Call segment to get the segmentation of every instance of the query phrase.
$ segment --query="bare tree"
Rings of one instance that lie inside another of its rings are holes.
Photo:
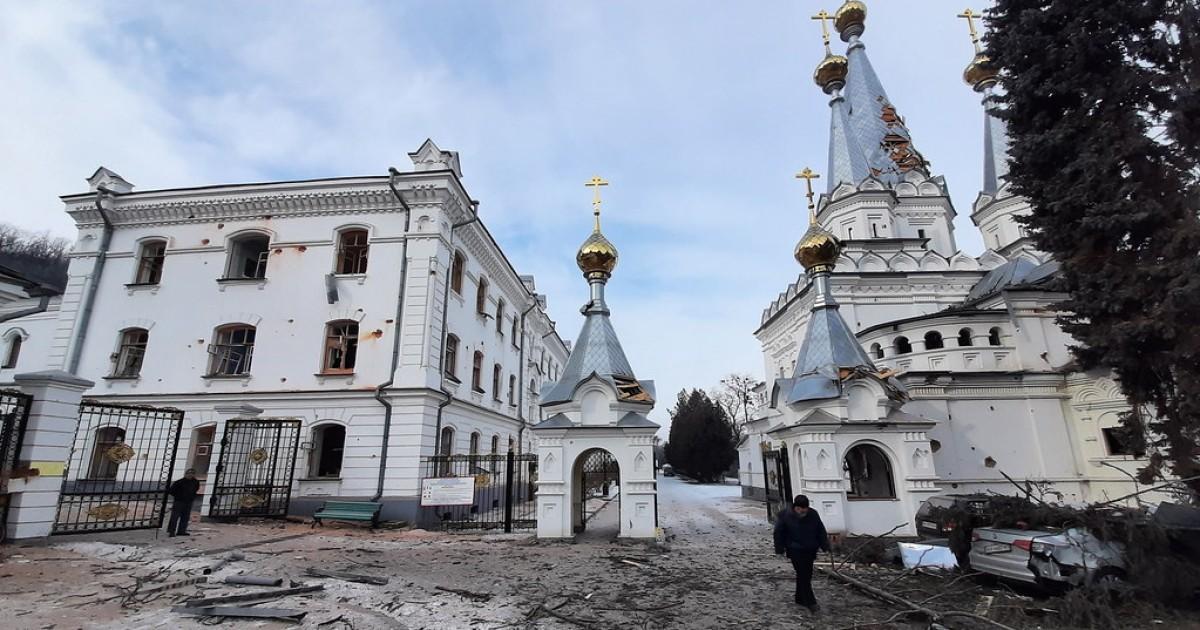
[[[68,239],[51,236],[49,232],[34,233],[9,224],[0,223],[0,264],[11,268],[30,279],[60,287],[65,285],[69,251],[71,243]]]
[[[756,390],[764,383],[748,374],[740,373],[732,373],[721,379],[720,385],[713,389],[710,396],[726,413],[732,424],[737,439],[740,440],[745,434],[745,426],[754,416],[757,411],[764,403],[764,396]]]

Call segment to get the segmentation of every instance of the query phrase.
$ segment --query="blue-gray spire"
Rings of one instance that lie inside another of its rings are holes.
[[[857,141],[853,136],[848,118],[846,101],[839,91],[834,91],[830,104],[831,114],[827,192],[831,192],[842,183],[855,184],[867,177],[870,173],[866,160]]]
[[[995,193],[1003,184],[1008,174],[1008,157],[1009,143],[1005,122],[996,116],[993,108],[989,106],[991,96],[990,89],[985,92],[984,103],[985,116],[984,125],[984,162],[983,193]]]

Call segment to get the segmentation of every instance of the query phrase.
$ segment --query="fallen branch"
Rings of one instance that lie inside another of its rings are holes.
[[[435,586],[435,590],[456,594],[464,598],[472,601],[485,602],[489,601],[494,596],[489,593],[480,593],[462,589],[458,589],[442,586]]]
[[[322,577],[338,579],[349,582],[370,584],[375,585],[387,585],[389,581],[388,578],[340,571],[323,570],[314,568],[307,568],[306,574],[313,577]]]
[[[838,571],[859,551],[869,544],[884,537],[888,536],[906,525],[906,523],[902,523],[895,526],[886,532],[882,534],[871,536],[862,542],[849,552],[835,570]],[[846,537],[848,538],[855,535],[851,534]]]
[[[265,591],[191,600],[185,601],[186,607],[199,608],[217,606],[222,604],[239,603],[245,604],[271,601],[294,595],[309,593],[324,590],[324,585],[319,584],[310,586],[302,586],[272,591]]]
[[[1016,630],[1011,627],[985,617],[962,611],[949,611],[941,613],[912,601],[905,599],[861,581],[822,567],[815,568],[823,573],[880,599],[906,608],[908,612],[924,615],[930,622],[936,622],[948,617],[966,617],[990,624],[1003,630]]]

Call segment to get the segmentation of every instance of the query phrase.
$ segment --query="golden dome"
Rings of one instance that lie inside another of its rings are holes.
[[[981,91],[995,83],[996,79],[997,73],[988,56],[982,52],[978,52],[964,71],[963,78],[965,82],[977,91]]]
[[[832,234],[814,222],[797,244],[794,251],[794,258],[809,272],[832,271],[841,252],[841,242]]]
[[[619,255],[617,249],[597,228],[584,242],[579,248],[576,258],[578,266],[586,276],[593,273],[611,274],[617,263]]]
[[[843,40],[848,40],[851,35],[861,35],[865,27],[865,19],[867,11],[866,5],[859,0],[847,0],[836,12],[834,18],[834,25]]]
[[[818,65],[814,72],[814,82],[827,93],[836,87],[844,85],[848,67],[848,61],[846,57],[839,55],[827,54]]]

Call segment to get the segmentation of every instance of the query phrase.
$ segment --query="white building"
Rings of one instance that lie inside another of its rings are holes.
[[[421,456],[529,450],[532,438],[526,428],[541,419],[537,392],[562,369],[569,357],[531,277],[519,275],[480,220],[477,205],[463,186],[458,156],[427,141],[411,155],[413,170],[386,175],[141,191],[103,167],[90,178],[91,191],[61,197],[79,229],[64,294],[53,297],[0,293],[0,339],[4,358],[0,384],[20,373],[59,368],[98,383],[85,396],[102,401],[176,407],[187,412],[175,468],[196,467],[202,477],[216,468],[224,420],[239,416],[289,417],[303,420],[300,454],[294,464],[292,512],[309,513],[328,497],[383,500],[385,518],[415,518]]]
[[[814,77],[830,98],[829,164],[813,227],[833,237],[838,253],[832,273],[802,275],[765,308],[756,336],[762,344],[770,405],[753,423],[740,451],[741,478],[747,494],[762,496],[765,448],[788,453],[792,491],[821,496],[837,513],[833,521],[857,533],[883,533],[899,522],[908,524],[899,533],[913,533],[912,518],[921,499],[934,492],[1016,491],[1004,477],[1052,482],[1065,501],[1098,501],[1135,491],[1131,475],[1144,463],[1120,441],[1118,415],[1128,407],[1109,375],[1078,372],[1067,347],[1074,341],[1057,326],[1052,305],[1066,297],[1053,289],[1057,264],[1035,249],[1015,219],[1030,211],[1027,201],[1013,194],[1006,182],[1006,144],[1003,123],[985,110],[984,184],[970,218],[983,233],[987,251],[976,258],[958,250],[952,222],[955,215],[943,177],[932,174],[870,64],[862,39],[867,7],[853,0],[838,9],[834,25],[849,48],[843,57],[828,50]],[[827,303],[837,303],[838,318],[862,348],[845,363],[812,361],[805,344],[816,312],[825,313]],[[985,96],[996,78],[980,52],[963,75],[971,86]],[[798,399],[788,395],[796,380],[817,374],[834,375],[826,392]],[[825,445],[824,466],[817,469],[809,445]],[[920,470],[931,454],[932,468]]]

